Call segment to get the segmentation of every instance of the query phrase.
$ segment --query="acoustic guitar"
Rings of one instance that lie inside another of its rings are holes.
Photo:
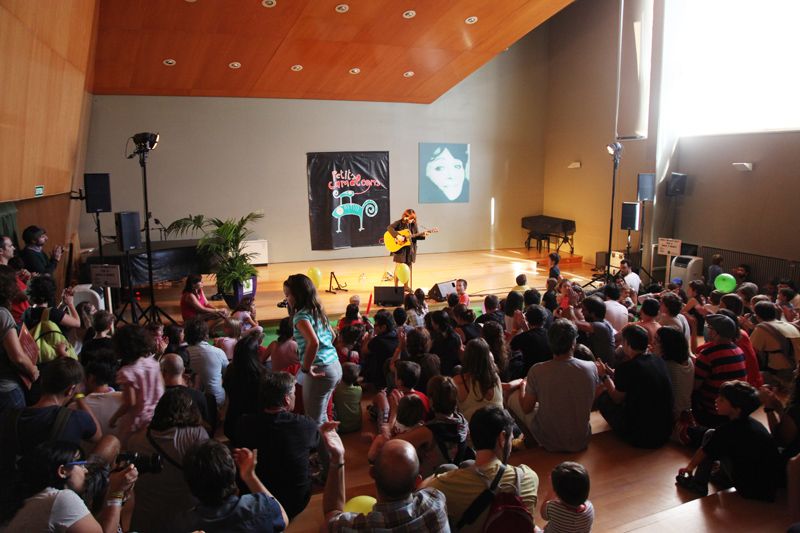
[[[396,238],[388,231],[386,231],[383,238],[386,249],[391,253],[395,253],[405,247],[410,246],[413,238],[426,237],[432,233],[436,233],[440,230],[438,228],[434,228],[413,234],[407,229],[399,230]],[[400,240],[401,235],[404,239]]]

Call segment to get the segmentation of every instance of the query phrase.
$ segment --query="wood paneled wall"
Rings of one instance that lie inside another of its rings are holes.
[[[83,160],[85,127],[82,123],[86,116],[84,112],[86,81],[98,0],[0,0],[0,202],[33,198],[36,185],[44,185],[46,196],[63,194],[70,191],[78,162]]]

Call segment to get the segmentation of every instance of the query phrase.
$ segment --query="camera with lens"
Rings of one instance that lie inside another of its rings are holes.
[[[135,452],[124,452],[117,455],[116,460],[117,469],[121,469],[132,463],[140,473],[160,473],[163,469],[163,463],[161,455],[157,453],[149,454],[142,454]]]

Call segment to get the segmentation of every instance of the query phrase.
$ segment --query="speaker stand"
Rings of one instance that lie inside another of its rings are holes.
[[[130,254],[129,250],[125,250],[125,266],[127,275],[128,299],[118,313],[115,314],[115,322],[122,322],[126,324],[137,324],[139,320],[139,317],[143,316],[144,311],[136,298],[133,284],[131,267],[130,262]],[[124,314],[129,305],[130,307],[131,322],[126,321],[124,318]],[[136,315],[138,310],[139,316]]]
[[[328,293],[337,294],[337,291],[341,291],[348,292],[347,284],[341,285],[338,279],[335,274],[336,273],[331,270],[329,280],[329,288],[325,291]],[[336,282],[336,287],[333,286],[334,281]]]

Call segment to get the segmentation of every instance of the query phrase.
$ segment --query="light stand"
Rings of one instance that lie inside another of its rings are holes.
[[[611,272],[611,263],[612,241],[614,226],[614,216],[615,194],[617,173],[623,148],[620,142],[612,142],[607,147],[607,151],[613,158],[612,185],[609,235],[607,251],[606,281],[612,279]]]
[[[147,324],[156,323],[162,323],[161,315],[173,324],[177,324],[175,320],[162,309],[156,306],[154,286],[152,260],[152,251],[150,233],[150,222],[151,214],[149,210],[147,178],[147,154],[158,145],[159,135],[145,132],[133,135],[133,141],[136,146],[134,151],[128,158],[138,155],[142,174],[142,180],[145,215],[145,247],[147,255],[149,296],[151,304],[142,313],[141,319]]]

